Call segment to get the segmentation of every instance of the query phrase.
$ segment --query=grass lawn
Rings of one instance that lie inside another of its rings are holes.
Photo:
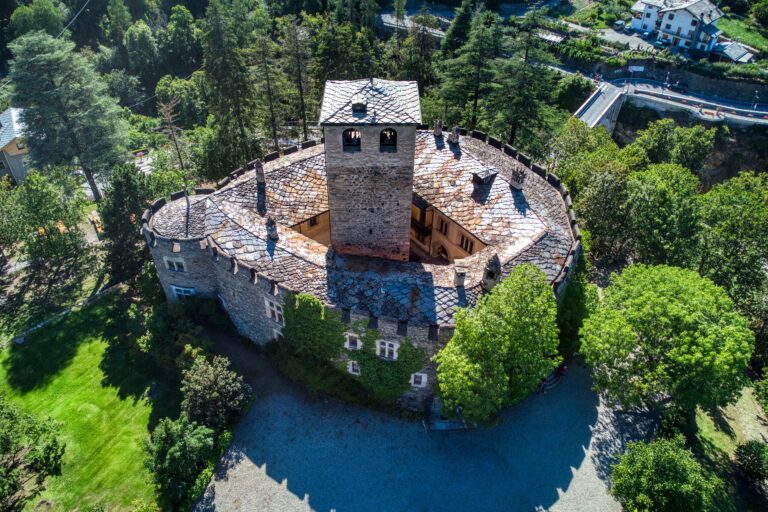
[[[23,345],[11,345],[0,352],[0,392],[25,409],[39,416],[50,416],[62,423],[61,432],[66,444],[62,474],[47,481],[47,490],[27,506],[30,511],[42,500],[49,502],[52,510],[83,510],[92,505],[100,504],[110,511],[129,510],[133,500],[154,501],[149,472],[143,466],[143,443],[150,429],[161,417],[178,414],[178,384],[147,372],[148,365],[138,362],[114,341],[130,337],[131,320],[123,313],[123,302],[120,293],[112,293],[90,305],[63,318],[29,336]]]
[[[763,52],[768,52],[768,38],[762,34],[753,24],[749,18],[734,15],[730,14],[718,20],[718,26],[724,33],[727,37],[753,47]]]
[[[750,388],[746,388],[737,402],[713,412],[697,411],[697,431],[692,448],[706,468],[725,482],[725,488],[717,500],[717,510],[728,511],[756,511],[767,510],[768,504],[752,492],[734,469],[732,462],[736,446],[743,441],[754,439],[761,439],[761,434],[765,434],[768,429],[768,420],[755,399]]]

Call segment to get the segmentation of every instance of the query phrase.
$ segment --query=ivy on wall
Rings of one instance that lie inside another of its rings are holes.
[[[283,309],[285,324],[282,331],[283,341],[292,353],[304,359],[326,362],[339,358],[344,344],[346,327],[342,321],[340,313],[331,310],[327,310],[319,299],[309,294],[296,294],[288,293],[285,298]]]
[[[367,328],[364,322],[357,322],[350,326],[349,331],[357,333],[363,346],[358,350],[343,349],[349,359],[356,361],[360,369],[359,381],[371,395],[374,400],[380,403],[392,403],[403,393],[410,388],[410,376],[424,367],[424,351],[411,343],[407,338],[400,342],[396,360],[383,359],[376,354],[376,342],[382,337],[377,329]]]

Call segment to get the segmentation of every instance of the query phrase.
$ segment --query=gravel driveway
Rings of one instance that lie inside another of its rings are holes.
[[[309,398],[266,367],[257,386],[263,392],[236,430],[234,443],[217,468],[215,477],[195,510],[279,512],[308,511],[366,512],[435,511],[620,511],[620,507],[608,494],[606,481],[613,454],[629,440],[643,437],[651,422],[627,416],[617,417],[605,409],[591,391],[588,371],[573,366],[558,387],[546,394],[533,396],[521,404],[506,411],[499,426],[468,432],[425,432],[420,422],[406,421],[334,401]]]

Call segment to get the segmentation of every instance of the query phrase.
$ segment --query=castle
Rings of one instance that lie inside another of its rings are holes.
[[[381,333],[375,350],[381,358],[396,359],[399,346],[406,337],[426,353],[423,370],[411,376],[411,391],[403,396],[404,403],[413,406],[429,396],[436,377],[431,357],[452,336],[456,307],[471,307],[518,263],[534,263],[546,273],[559,296],[580,253],[580,236],[567,191],[557,178],[508,145],[477,131],[443,132],[439,121],[432,130],[422,124],[417,83],[367,79],[326,82],[320,117],[325,136],[320,142],[308,141],[253,162],[218,183],[216,189],[196,189],[194,195],[176,192],[168,202],[159,198],[142,217],[142,228],[164,290],[170,302],[192,295],[217,298],[241,334],[261,345],[280,336],[283,323],[283,299],[288,292],[312,294],[341,314],[345,323],[363,320]],[[346,348],[355,349],[359,340],[350,332]],[[346,364],[350,374],[360,371],[352,359]]]

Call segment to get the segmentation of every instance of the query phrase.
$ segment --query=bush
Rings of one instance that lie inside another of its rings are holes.
[[[152,473],[163,499],[175,508],[188,502],[188,498],[198,479],[201,471],[206,468],[215,454],[214,443],[214,433],[211,429],[190,421],[183,413],[179,420],[162,419],[150,436],[146,443],[147,458],[145,464]]]
[[[688,416],[683,409],[675,404],[673,404],[661,412],[659,424],[657,428],[657,436],[666,439],[672,439],[678,436],[685,435],[689,427]]]
[[[246,403],[250,392],[250,388],[237,373],[229,369],[230,361],[224,356],[215,356],[210,363],[204,356],[199,355],[195,359],[190,369],[183,371],[183,376],[181,389],[183,396],[182,409],[192,421],[197,421],[218,431],[232,422],[242,411]]]
[[[762,378],[764,379],[755,382],[753,386],[756,398],[758,402],[766,413],[768,414],[768,378]]]
[[[620,456],[618,461],[613,467],[611,478],[611,494],[616,497],[626,511],[653,511],[660,512],[701,511],[709,509],[714,495],[721,483],[718,479],[706,477],[703,469],[690,450],[685,448],[683,438],[679,436],[673,439],[658,439],[648,444],[641,442],[630,443],[627,453]]]
[[[750,482],[754,484],[758,484],[768,478],[768,445],[761,441],[751,440],[738,445],[735,452],[736,464],[739,469]]]

